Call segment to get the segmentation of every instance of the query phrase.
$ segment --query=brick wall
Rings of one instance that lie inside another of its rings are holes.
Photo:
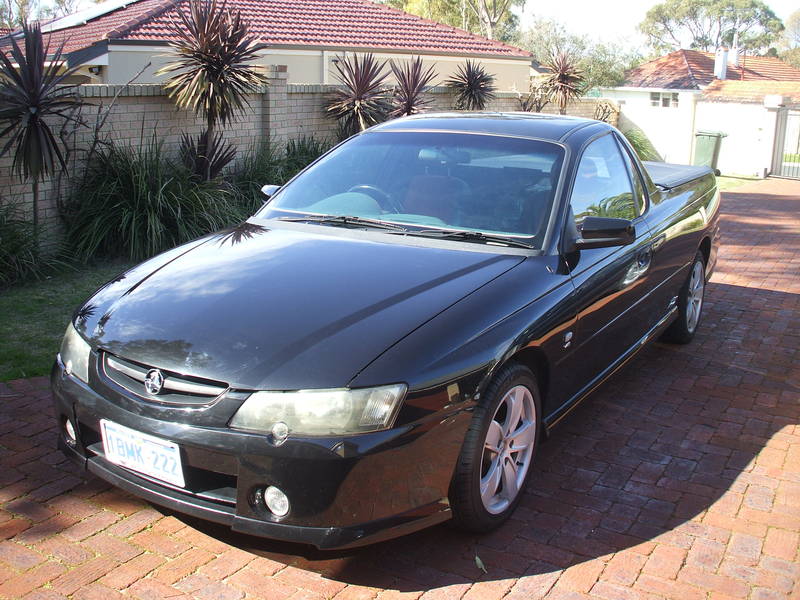
[[[331,86],[287,84],[288,73],[285,66],[272,66],[266,71],[270,84],[249,97],[250,108],[241,113],[236,122],[223,129],[226,139],[236,145],[241,155],[263,139],[284,140],[311,134],[320,138],[334,138],[337,130],[336,123],[326,117],[323,106]],[[171,151],[176,151],[183,133],[197,135],[204,127],[204,121],[190,111],[178,110],[159,84],[121,86],[107,85],[81,85],[81,93],[91,105],[84,108],[84,118],[93,124],[98,110],[108,107],[115,95],[119,94],[104,126],[103,135],[118,142],[135,145],[155,134]],[[59,225],[57,205],[59,198],[67,194],[71,184],[70,176],[61,175],[44,180],[40,186],[40,221],[45,231],[43,238],[57,236]],[[30,219],[32,196],[30,184],[19,181],[11,175],[12,156],[8,155],[0,159],[0,203],[14,203]],[[89,128],[82,128],[73,138],[73,158],[69,171],[70,175],[83,173],[82,157],[91,139]],[[453,96],[449,89],[440,87],[430,90],[434,100],[430,107],[435,110],[452,110]],[[586,98],[568,106],[568,114],[592,119],[598,100]],[[518,110],[517,94],[503,91],[489,106],[489,110],[506,111]],[[551,105],[544,110],[553,113],[558,111]]]

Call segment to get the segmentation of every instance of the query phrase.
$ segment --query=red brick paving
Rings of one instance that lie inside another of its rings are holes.
[[[41,378],[0,385],[0,597],[53,599],[68,597],[107,600],[115,598],[332,598],[343,600],[411,598],[526,599],[535,598],[616,600],[670,598],[697,600],[800,598],[800,183],[770,179],[724,194],[723,245],[717,272],[708,288],[704,320],[694,343],[684,347],[654,345],[576,412],[542,448],[528,493],[510,523],[487,536],[464,535],[443,526],[369,548],[334,554],[232,534],[219,527],[164,512],[75,470],[55,448],[47,381]],[[488,572],[477,568],[474,556],[479,555]]]

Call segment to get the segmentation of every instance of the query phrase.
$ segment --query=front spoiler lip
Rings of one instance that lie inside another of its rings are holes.
[[[63,436],[59,435],[58,447],[72,460],[90,472],[111,484],[155,504],[186,514],[230,527],[233,531],[270,539],[312,545],[322,550],[347,549],[375,543],[401,536],[451,519],[450,507],[444,502],[436,502],[393,517],[349,527],[314,527],[275,523],[238,515],[230,508],[195,497],[188,497],[172,492],[167,488],[157,489],[147,480],[98,456],[87,459],[65,442]]]

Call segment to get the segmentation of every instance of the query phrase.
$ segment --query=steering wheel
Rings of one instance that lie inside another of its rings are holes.
[[[349,192],[357,192],[366,194],[373,198],[385,212],[403,213],[403,209],[397,201],[387,193],[376,186],[369,184],[360,184],[354,186],[347,190]]]

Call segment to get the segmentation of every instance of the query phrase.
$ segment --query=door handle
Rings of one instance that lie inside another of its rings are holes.
[[[649,269],[652,262],[652,246],[648,246],[638,252],[629,268],[623,281],[623,286],[628,286],[644,275]]]

